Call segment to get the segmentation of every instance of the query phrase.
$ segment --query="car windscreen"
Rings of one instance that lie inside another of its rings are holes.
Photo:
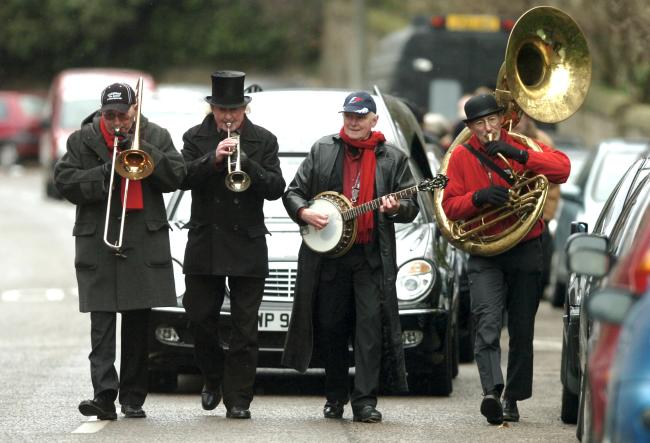
[[[629,151],[617,151],[613,150],[608,152],[606,157],[601,163],[599,169],[596,173],[595,185],[592,194],[593,199],[600,202],[604,202],[608,197],[620,179],[622,175],[639,156],[639,152]]]
[[[80,128],[82,121],[94,111],[98,110],[99,106],[97,97],[91,98],[64,100],[62,106],[59,126],[64,129],[72,130]]]

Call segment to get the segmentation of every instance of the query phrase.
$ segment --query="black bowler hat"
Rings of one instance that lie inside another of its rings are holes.
[[[245,74],[244,72],[234,71],[217,71],[211,74],[212,86],[212,95],[204,98],[209,104],[225,108],[235,108],[245,106],[251,101],[251,97],[243,95]]]
[[[488,115],[498,113],[503,111],[503,108],[498,105],[494,95],[490,94],[482,94],[471,97],[465,104],[464,108],[466,116],[465,123],[469,123],[472,121]]]

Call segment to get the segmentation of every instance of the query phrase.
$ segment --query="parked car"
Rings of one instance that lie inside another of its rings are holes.
[[[549,221],[549,230],[553,239],[553,252],[551,260],[551,273],[548,285],[545,289],[545,296],[555,308],[563,306],[566,288],[565,280],[566,276],[564,261],[564,247],[570,232],[570,222],[576,219],[581,207],[580,202],[567,197],[566,188],[578,189],[576,184],[590,157],[596,154],[594,150],[588,149],[579,137],[554,134],[552,136],[556,147],[566,154],[569,158],[571,163],[571,172],[566,182],[560,185],[561,195],[554,218]],[[562,262],[564,274],[558,278],[558,262]]]
[[[613,286],[629,286],[629,279],[625,279],[625,271],[607,276],[592,272],[587,272],[584,264],[579,263],[590,259],[584,255],[585,246],[581,246],[581,239],[605,239],[605,244],[602,248],[608,253],[608,257],[613,261],[627,253],[632,247],[644,214],[650,204],[650,158],[647,157],[636,162],[625,174],[608,200],[591,235],[579,234],[567,242],[568,265],[572,272],[567,294],[567,304],[565,308],[561,376],[563,386],[562,409],[562,419],[566,422],[578,422],[577,435],[581,437],[587,436],[587,441],[601,433],[602,427],[605,394],[604,387],[606,375],[602,370],[603,365],[608,367],[609,361],[605,365],[602,358],[598,360],[601,364],[600,370],[594,372],[592,368],[593,345],[603,328],[595,326],[585,307],[593,292],[602,287]],[[590,244],[590,249],[599,249]]]
[[[144,82],[143,99],[144,103],[156,87],[153,78],[150,74],[141,71],[120,69],[88,68],[90,69],[66,69],[57,74],[52,82],[48,93],[43,124],[45,128],[39,141],[39,159],[42,166],[46,169],[45,180],[45,192],[48,197],[60,198],[54,185],[53,176],[54,165],[65,153],[68,136],[81,126],[81,122],[92,113],[100,108],[100,96],[103,89],[108,85],[115,82],[125,82],[135,88],[139,77],[142,77]]]
[[[37,93],[18,91],[0,91],[0,165],[7,165],[24,160],[38,157],[38,141],[41,130],[41,115],[45,100],[43,96]]]
[[[565,244],[570,232],[571,222],[578,220],[586,223],[589,228],[593,227],[608,197],[627,168],[643,153],[650,149],[650,142],[646,140],[609,139],[601,142],[584,164],[580,173],[576,178],[561,186],[561,195],[562,203],[558,209],[557,222],[555,230],[555,255],[552,268],[554,272],[551,278],[552,287],[548,289],[549,297],[554,306],[562,306],[565,301],[569,273],[566,266]]]
[[[648,421],[648,412],[650,406],[650,362],[647,358],[650,354],[650,321],[650,291],[646,290],[642,296],[627,289],[609,288],[592,296],[588,308],[591,316],[596,321],[613,325],[621,328],[608,386],[608,397],[603,435],[603,441],[616,442],[650,442],[650,427]],[[641,251],[635,274],[645,278],[645,283],[638,288],[647,287],[648,275],[650,271],[648,252],[650,248],[650,230],[646,229],[644,237],[644,247]],[[650,226],[649,219],[646,226]]]
[[[211,92],[210,88],[202,85],[177,83],[159,83],[151,97],[143,101],[142,113],[150,120],[168,130],[176,149],[180,151],[183,145],[182,137],[186,130],[201,121],[210,110],[209,106],[204,100]]]
[[[452,390],[452,379],[458,370],[458,281],[457,273],[459,254],[438,233],[434,218],[432,193],[421,193],[417,195],[421,210],[414,223],[396,225],[398,274],[397,283],[400,312],[409,381],[413,389],[418,392],[448,395]],[[323,135],[338,132],[342,123],[338,110],[349,91],[319,90],[267,91],[250,93],[253,99],[249,106],[249,116],[252,121],[268,129],[277,136],[280,148],[280,159],[284,178],[289,182],[313,143]],[[272,236],[268,237],[269,265],[270,270],[259,315],[259,368],[280,368],[280,359],[290,318],[297,267],[297,256],[301,239],[298,228],[287,215],[281,200],[265,202],[265,223]],[[175,386],[178,373],[196,371],[192,354],[193,341],[186,314],[182,307],[183,285],[182,263],[187,235],[183,228],[190,218],[191,193],[179,191],[170,200],[168,215],[172,226],[171,239],[178,298],[177,307],[153,309],[150,325],[150,380],[153,387],[170,389]],[[410,157],[409,164],[416,181],[432,175],[422,148],[423,139],[417,122],[406,106],[395,97],[375,95],[379,118],[377,129],[384,133],[387,139]],[[221,313],[220,336],[226,347],[229,339],[229,303],[227,295]],[[318,103],[307,113],[294,112],[295,103]],[[320,361],[313,360],[312,367],[320,367]]]

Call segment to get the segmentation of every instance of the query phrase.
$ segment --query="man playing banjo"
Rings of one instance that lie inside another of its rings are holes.
[[[343,126],[339,134],[325,136],[314,144],[283,196],[283,202],[290,217],[303,228],[309,225],[318,230],[326,228],[330,219],[329,215],[310,207],[310,201],[323,191],[335,191],[342,194],[356,207],[380,196],[378,211],[366,212],[358,217],[355,241],[347,251],[335,257],[317,252],[303,242],[299,251],[298,274],[292,315],[283,356],[283,364],[303,372],[309,367],[315,345],[326,372],[326,401],[323,412],[325,418],[342,418],[346,402],[351,401],[354,421],[372,423],[381,421],[383,415],[376,409],[378,385],[398,391],[406,391],[407,387],[395,284],[397,274],[394,223],[412,222],[418,212],[416,198],[388,195],[414,185],[405,154],[385,142],[382,132],[372,131],[378,120],[375,102],[367,92],[354,92],[345,99],[343,107]],[[353,336],[355,374],[353,391],[349,393],[348,372],[350,363],[348,343]]]

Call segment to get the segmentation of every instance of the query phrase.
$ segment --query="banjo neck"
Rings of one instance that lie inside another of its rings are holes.
[[[374,210],[380,207],[381,203],[381,199],[384,197],[396,197],[400,198],[407,197],[414,194],[420,190],[417,185],[410,187],[405,189],[394,193],[388,194],[384,196],[367,202],[363,204],[346,210],[342,212],[341,216],[344,221],[348,221],[353,219],[368,211]]]

